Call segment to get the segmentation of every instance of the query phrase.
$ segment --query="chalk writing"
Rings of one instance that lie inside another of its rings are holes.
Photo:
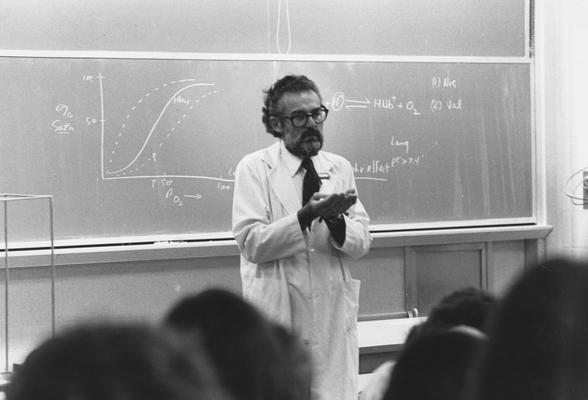
[[[376,98],[370,99],[366,96],[354,99],[350,98],[347,98],[343,92],[336,92],[326,104],[332,111],[340,111],[343,109],[349,110],[370,108],[376,110],[396,110],[401,111],[403,110],[411,113],[416,116],[421,114],[416,105],[415,100],[402,100],[394,96],[383,98]]]
[[[408,140],[404,141],[401,142],[396,139],[395,136],[392,136],[390,143],[391,146],[404,146],[405,148],[404,150],[407,155],[409,152],[409,142]]]
[[[365,98],[360,100],[346,99],[347,106],[345,104],[345,108],[349,110],[349,109],[356,108],[368,108],[369,104],[371,103],[369,99],[366,98],[368,97],[363,97]]]
[[[85,121],[86,125],[86,126],[90,126],[98,123],[98,119],[96,118],[86,117]]]
[[[73,118],[73,114],[70,110],[70,107],[67,105],[63,104],[59,104],[56,108],[55,110],[60,113],[65,117],[70,119]]]
[[[54,129],[54,133],[65,134],[70,134],[75,130],[71,123],[62,121],[63,120],[53,120],[51,124],[52,128]]]
[[[408,111],[412,112],[413,115],[420,115],[420,113],[416,107],[415,102],[411,100],[404,102],[397,100],[396,96],[391,96],[393,97],[383,99],[381,98],[377,98],[373,100],[373,108],[378,109],[392,110],[396,109],[400,110],[404,109]]]
[[[353,169],[355,174],[363,174],[376,176],[379,175],[388,175],[394,168],[401,167],[418,167],[420,164],[424,156],[422,154],[417,156],[395,156],[388,160],[373,160],[369,163],[363,164],[356,162],[352,164]]]
[[[432,79],[432,85],[431,83],[432,88],[440,89],[449,88],[457,88],[457,80],[453,79],[448,76],[442,77],[438,76],[434,76]]]
[[[230,185],[228,185],[219,181],[217,183],[217,189],[221,191],[231,190],[232,188],[232,186]]]
[[[331,103],[327,102],[327,106],[328,106],[334,111],[339,111],[343,108],[345,101],[345,97],[344,93],[340,92],[336,92],[332,97]]]
[[[158,190],[159,192],[164,191],[164,198],[173,204],[179,207],[183,207],[183,202],[180,196],[176,194],[173,185],[174,181],[171,179],[161,178],[156,179],[152,179],[152,188]]]
[[[61,103],[56,106],[55,111],[59,114],[60,118],[52,121],[51,124],[54,133],[63,134],[69,134],[74,133],[75,129],[71,121],[73,119],[74,115],[69,105]]]
[[[460,98],[456,100],[448,100],[446,101],[446,105],[448,110],[463,110],[462,105],[462,99]]]
[[[456,99],[445,100],[437,99],[432,99],[430,103],[430,108],[432,113],[439,112],[444,110],[453,111],[463,111],[463,102],[461,98]]]
[[[178,95],[173,98],[173,103],[176,104],[182,104],[189,105],[190,103],[190,99],[188,99],[180,95]]]
[[[442,111],[443,107],[443,104],[441,100],[437,99],[432,99],[430,103],[430,106],[431,112],[435,113],[436,112]]]

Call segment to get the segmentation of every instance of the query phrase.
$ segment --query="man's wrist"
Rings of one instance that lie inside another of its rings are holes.
[[[340,213],[338,214],[323,218],[326,222],[337,222],[343,219],[344,219],[343,213]]]
[[[312,222],[316,217],[316,216],[311,210],[309,207],[302,207],[297,213],[298,220],[301,228],[303,230],[307,229],[312,223]]]
[[[334,216],[331,216],[324,219],[327,226],[332,236],[339,245],[342,247],[345,240],[346,234],[346,223],[344,218],[343,213],[341,213]]]
[[[344,216],[348,214],[346,212],[342,212],[337,214],[326,217],[321,217],[320,220],[322,221],[324,220],[325,222],[334,223],[344,220]]]

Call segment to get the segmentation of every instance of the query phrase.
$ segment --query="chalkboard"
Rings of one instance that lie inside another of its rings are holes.
[[[428,226],[452,226],[519,222],[533,220],[533,139],[531,126],[530,63],[296,62],[135,59],[16,58],[0,57],[0,86],[5,94],[0,99],[0,108],[3,118],[0,149],[0,193],[54,194],[56,238],[63,243],[79,239],[106,241],[121,237],[147,238],[155,235],[196,238],[229,237],[234,168],[243,155],[272,143],[274,139],[264,131],[261,121],[262,89],[286,73],[303,73],[315,80],[321,89],[324,102],[331,111],[325,125],[325,149],[345,156],[354,165],[360,196],[371,216],[373,230]],[[24,241],[46,238],[36,222],[42,209],[19,207],[8,213],[18,226],[12,237]]]
[[[227,53],[338,54],[414,55],[429,56],[526,56],[526,16],[529,0],[439,0],[249,0],[245,1],[193,0],[124,0],[80,1],[76,0],[42,1],[18,0],[3,0],[0,4],[0,48],[38,50],[90,50]]]

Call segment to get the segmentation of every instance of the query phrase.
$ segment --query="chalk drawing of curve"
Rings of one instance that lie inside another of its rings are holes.
[[[148,132],[142,144],[136,152],[124,166],[114,169],[104,169],[104,179],[127,179],[150,178],[164,176],[169,178],[174,177],[196,178],[216,180],[226,180],[221,178],[194,175],[146,174],[147,175],[135,174],[144,164],[140,164],[140,160],[142,156],[152,162],[156,162],[156,154],[147,155],[147,147],[157,131],[161,131],[160,125],[164,116],[169,113],[171,105],[185,92],[197,87],[205,88],[205,92],[196,99],[191,102],[194,103],[188,107],[191,111],[195,105],[199,103],[207,97],[219,93],[219,91],[214,89],[214,83],[199,83],[194,79],[184,79],[182,80],[172,81],[161,86],[164,88],[176,84],[183,84],[183,86],[176,90],[167,100],[155,119]],[[131,117],[133,112],[144,103],[146,99],[161,89],[159,87],[147,93],[136,102],[131,108],[125,120],[122,124],[115,142],[115,149],[111,151],[110,157],[113,157],[116,153],[119,141],[127,127],[127,122]],[[174,132],[176,128],[174,127],[167,131],[164,140],[159,143],[159,147],[163,146],[164,141],[170,137]],[[188,116],[186,111],[177,122],[178,125]],[[111,165],[114,158],[110,158],[107,164]]]

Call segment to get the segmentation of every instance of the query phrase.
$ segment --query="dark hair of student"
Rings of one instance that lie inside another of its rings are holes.
[[[300,372],[293,363],[296,358],[295,353],[285,350],[285,344],[296,339],[286,336],[279,336],[274,327],[259,311],[237,294],[221,289],[208,289],[196,295],[184,298],[174,306],[163,323],[174,330],[200,339],[208,351],[209,357],[216,366],[221,382],[237,400],[304,399],[298,395],[305,392],[298,389],[301,384]]]
[[[442,326],[449,327],[460,325],[466,325],[477,329],[484,332],[486,323],[491,311],[497,302],[497,298],[486,290],[474,287],[466,287],[454,291],[443,298],[431,311],[425,323],[440,327]]]
[[[15,373],[7,388],[6,400],[64,400],[68,399],[83,400],[205,400],[222,400],[227,399],[211,371],[211,366],[202,352],[187,349],[187,343],[160,331],[140,324],[97,322],[73,327],[46,341],[28,355],[25,361]]]
[[[509,290],[490,321],[488,346],[481,361],[480,381],[477,387],[477,400],[499,400],[549,400],[584,399],[588,398],[588,293],[588,264],[565,259],[554,259],[542,263],[524,272]]]
[[[476,329],[485,335],[487,320],[497,304],[497,297],[484,289],[473,287],[465,287],[456,290],[443,297],[431,310],[425,322],[415,326],[410,330],[405,342],[408,343],[416,336],[430,330],[437,330],[441,328],[448,328],[463,325]]]
[[[476,374],[475,363],[486,339],[480,335],[474,335],[458,329],[438,329],[425,332],[417,336],[404,347],[392,371],[388,387],[382,400],[470,400],[471,386]]]

